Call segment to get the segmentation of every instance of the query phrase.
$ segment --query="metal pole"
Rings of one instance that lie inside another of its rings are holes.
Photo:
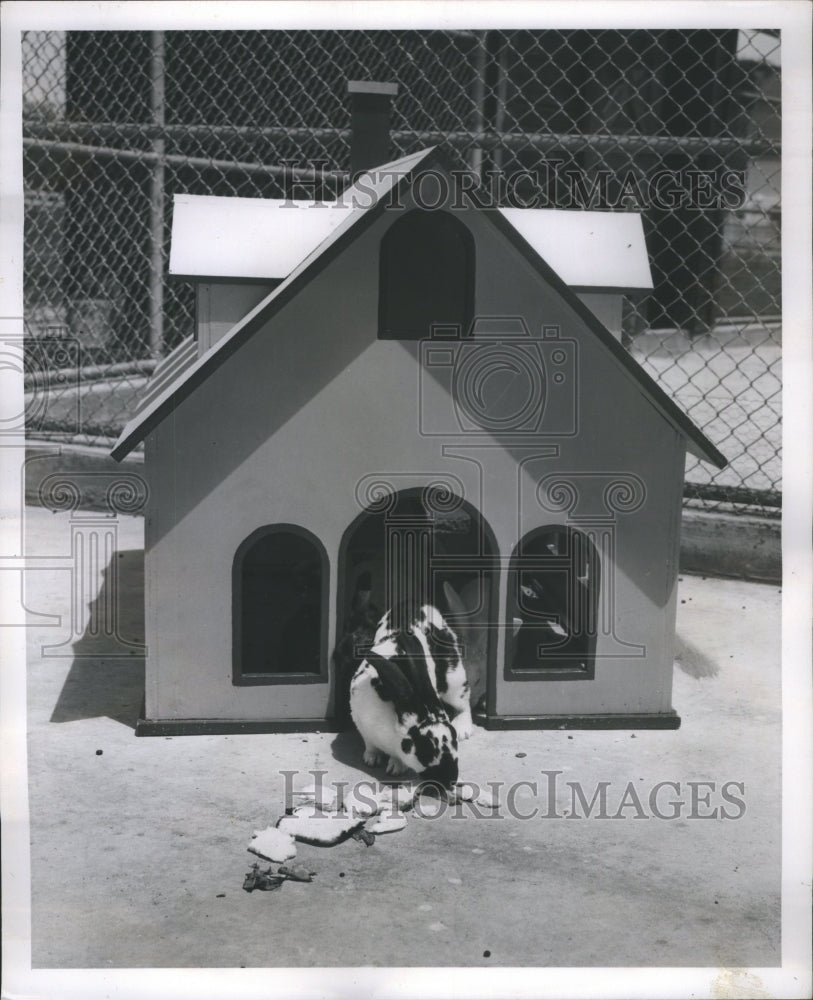
[[[269,126],[249,126],[206,124],[169,124],[157,125],[153,122],[129,123],[97,122],[93,123],[56,121],[52,122],[27,121],[23,124],[26,137],[85,142],[157,139],[187,139],[192,138],[203,140],[216,138],[224,142],[237,139],[255,140],[263,139],[271,143],[288,141],[300,144],[310,141],[324,143],[342,140],[349,142],[352,131],[348,128]]]
[[[35,138],[23,138],[23,150],[36,149],[74,157],[90,157],[115,160],[125,163],[139,163],[146,166],[154,165],[159,159],[166,165],[203,171],[217,171],[223,173],[238,173],[261,177],[278,177],[284,180],[326,180],[345,181],[350,175],[344,170],[325,170],[285,165],[272,165],[222,160],[169,153],[158,155],[153,151],[125,149],[85,144],[67,141]]]
[[[721,136],[680,136],[591,134],[586,131],[569,134],[488,131],[483,127],[466,131],[394,130],[390,136],[400,144],[421,143],[432,145],[447,143],[459,147],[478,145],[485,149],[539,147],[543,150],[558,149],[564,145],[575,150],[589,149],[610,152],[620,146],[661,155],[682,151],[689,154],[715,151],[723,155],[780,156],[782,144],[777,140],[762,138],[753,139]],[[89,144],[98,139],[110,141],[163,138],[265,139],[270,142],[349,141],[350,129],[203,125],[103,124],[24,122],[24,148],[60,149],[79,155],[96,155],[151,162],[155,158],[152,152]],[[165,163],[199,168],[264,173],[307,178],[347,176],[345,171],[321,170],[293,165],[284,167],[166,153]],[[507,80],[507,69],[504,65],[504,85]],[[506,92],[505,85],[496,97]]]
[[[589,150],[599,153],[612,153],[622,149],[637,153],[663,156],[676,153],[689,155],[715,152],[724,155],[768,156],[781,154],[781,144],[771,140],[752,140],[729,137],[573,134],[467,131],[396,130],[391,133],[392,140],[401,145],[415,144],[430,145],[446,144],[459,148],[478,146],[487,151],[501,147],[513,150],[532,148],[540,152],[568,150],[575,152]],[[300,179],[344,179],[349,176],[346,171],[243,162],[167,153],[160,156],[164,162],[178,167]],[[125,149],[30,136],[23,137],[23,149],[40,149],[68,155],[96,157],[151,164],[158,158],[153,151]],[[334,138],[349,134],[349,130],[334,132]],[[28,131],[40,133],[47,130],[31,127]],[[178,134],[171,126],[165,134]],[[57,131],[49,126],[47,131],[53,135]]]
[[[156,137],[151,144],[155,156],[151,176],[150,211],[150,251],[149,274],[150,355],[154,358],[162,357],[164,350],[164,334],[163,325],[164,315],[163,242],[165,199],[165,139]],[[154,125],[163,126],[165,122],[165,39],[163,31],[151,31],[151,118]]]
[[[484,132],[485,122],[485,85],[486,63],[486,41],[487,31],[477,32],[477,40],[475,54],[472,98],[474,106],[474,112],[472,118],[472,127],[474,132],[479,133]],[[483,149],[475,146],[471,151],[471,168],[481,182],[482,179]]]
[[[502,134],[504,130],[507,95],[507,85],[508,77],[506,65],[506,51],[507,47],[504,35],[497,35],[498,54],[496,100],[494,123],[496,134]],[[502,146],[496,146],[494,154],[494,168],[499,171],[503,171],[503,150]]]

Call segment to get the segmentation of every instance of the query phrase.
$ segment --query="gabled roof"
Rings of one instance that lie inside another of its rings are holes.
[[[324,202],[210,196],[176,195],[174,199],[169,275],[197,281],[221,281],[227,279],[244,281],[283,280],[354,211],[347,197]],[[497,209],[570,287],[578,291],[625,291],[648,290],[653,287],[641,218],[638,213],[616,213],[509,207]]]
[[[186,356],[177,377],[156,394],[149,390],[149,399],[123,430],[111,453],[116,460],[121,460],[228,358],[232,356],[259,329],[307,286],[312,279],[367,229],[384,212],[389,200],[386,195],[431,167],[438,167],[450,173],[452,168],[444,156],[433,147],[377,168],[374,175],[364,175],[341,195],[341,200],[355,206],[294,269],[288,276],[206,353],[190,365]],[[557,291],[622,368],[626,370],[661,414],[687,439],[687,446],[692,453],[722,468],[728,461],[690,419],[641,367],[556,273],[502,211],[482,208],[482,214],[502,233],[548,284]]]

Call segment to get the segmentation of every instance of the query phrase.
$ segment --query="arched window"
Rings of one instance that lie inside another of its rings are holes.
[[[569,526],[556,525],[535,529],[524,537],[513,554],[509,568],[506,658],[506,678],[514,680],[531,679],[592,679],[594,675],[601,571],[600,560],[595,546],[585,534]]]
[[[458,326],[464,333],[468,331],[474,312],[474,241],[467,227],[447,211],[412,209],[396,221],[382,238],[380,252],[379,339],[418,340],[430,337],[432,325]]]
[[[316,682],[325,680],[327,667],[328,560],[324,547],[313,534],[296,525],[281,524],[259,528],[238,547],[233,564],[233,678],[234,685]]]

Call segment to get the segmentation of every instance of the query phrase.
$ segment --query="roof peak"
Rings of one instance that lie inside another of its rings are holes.
[[[367,204],[352,206],[328,235],[297,264],[288,276],[204,355],[134,417],[124,429],[112,452],[114,458],[121,460],[185,398],[285,305],[307,287],[313,275],[326,266],[373,224],[386,207],[386,195],[422,167],[435,163],[448,173],[455,170],[446,157],[434,146],[378,167],[362,175],[345,191],[343,197],[364,190]],[[481,210],[483,214],[513,247],[565,300],[615,359],[639,385],[662,415],[685,437],[692,452],[722,468],[727,464],[725,458],[690,419],[603,326],[518,228],[501,211]],[[366,176],[372,181],[372,188],[359,185]]]

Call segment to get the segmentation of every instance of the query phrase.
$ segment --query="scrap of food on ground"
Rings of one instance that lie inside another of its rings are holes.
[[[369,847],[374,846],[377,836],[403,831],[407,826],[407,815],[421,795],[442,796],[448,802],[475,802],[486,809],[495,809],[499,803],[492,793],[465,782],[459,782],[450,789],[419,780],[412,782],[380,785],[378,789],[352,790],[343,796],[330,791],[327,785],[315,783],[292,793],[293,803],[274,824],[253,833],[247,847],[248,851],[262,859],[280,866],[275,873],[270,865],[264,872],[256,862],[245,876],[243,887],[248,893],[255,890],[272,891],[280,888],[285,881],[311,882],[317,873],[304,865],[289,863],[297,856],[297,842],[328,848],[352,838]]]

